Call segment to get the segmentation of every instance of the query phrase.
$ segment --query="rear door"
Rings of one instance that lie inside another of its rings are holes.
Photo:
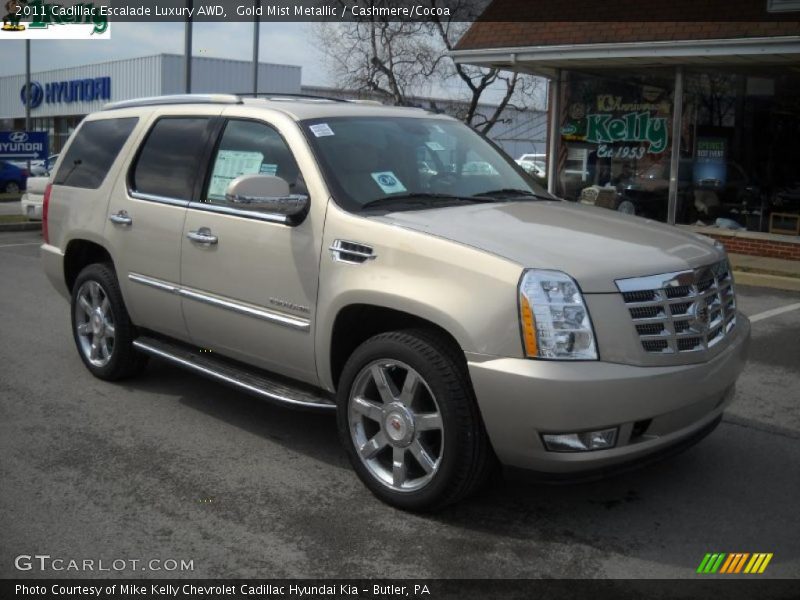
[[[182,314],[179,294],[181,240],[187,205],[196,195],[202,180],[202,172],[214,128],[219,125],[216,117],[221,108],[191,107],[187,109],[161,111],[151,118],[146,134],[125,176],[119,178],[109,206],[105,235],[112,247],[117,273],[132,320],[136,325],[188,341],[189,337]]]

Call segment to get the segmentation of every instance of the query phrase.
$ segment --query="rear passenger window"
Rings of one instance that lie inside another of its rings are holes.
[[[305,192],[305,186],[300,175],[298,166],[288,146],[279,133],[271,127],[259,122],[239,120],[230,120],[226,126],[213,162],[206,195],[207,202],[216,203],[224,203],[227,186],[234,178],[247,174],[261,174],[281,177],[289,183],[291,193]]]
[[[166,117],[158,120],[148,135],[133,170],[131,180],[132,191],[181,200],[191,200],[193,185],[202,167],[201,159],[207,139],[211,118]]]
[[[118,154],[138,121],[137,117],[108,119],[84,122],[77,132],[54,179],[54,184],[91,189],[96,189],[101,185]]]

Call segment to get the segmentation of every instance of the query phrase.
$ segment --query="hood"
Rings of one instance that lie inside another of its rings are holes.
[[[575,278],[585,293],[617,292],[615,279],[679,271],[710,264],[723,258],[724,254],[701,236],[664,224],[603,209],[559,201],[526,201],[519,202],[483,204],[413,211],[402,211],[371,217],[393,225],[426,233],[479,249],[513,261],[524,267],[560,270]]]

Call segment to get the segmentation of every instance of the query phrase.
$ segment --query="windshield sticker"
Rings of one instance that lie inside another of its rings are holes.
[[[379,172],[371,173],[371,176],[385,194],[390,194],[406,192],[407,190],[392,171],[387,171],[385,172]]]
[[[335,135],[333,131],[327,123],[322,123],[318,124],[310,125],[309,129],[313,132],[316,137],[331,136]]]
[[[259,170],[259,174],[266,175],[275,176],[277,172],[277,164],[262,163]]]
[[[436,152],[445,150],[445,148],[439,143],[435,141],[428,141],[427,140],[426,145],[431,151],[435,151]]]
[[[258,174],[263,160],[263,154],[258,152],[227,150],[220,150],[217,155],[209,186],[208,195],[209,199],[224,199],[226,189],[230,182],[237,177],[246,174]]]

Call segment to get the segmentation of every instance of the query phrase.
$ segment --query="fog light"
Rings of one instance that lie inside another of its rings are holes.
[[[546,449],[553,452],[580,452],[606,449],[615,447],[618,428],[612,428],[598,431],[575,433],[551,434],[543,434],[542,436]]]

